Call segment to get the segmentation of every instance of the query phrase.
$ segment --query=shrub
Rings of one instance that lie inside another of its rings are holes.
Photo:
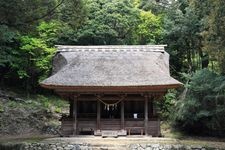
[[[174,127],[183,131],[193,134],[209,135],[218,136],[225,136],[225,77],[217,74],[206,69],[202,70],[198,71],[190,78],[190,82],[186,85],[187,91],[185,98],[176,102],[174,112],[171,112],[171,116]]]

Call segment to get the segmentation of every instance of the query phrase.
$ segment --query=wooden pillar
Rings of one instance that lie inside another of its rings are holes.
[[[97,100],[97,129],[100,130],[101,118],[101,104],[99,100]]]
[[[73,103],[74,101],[70,99],[69,101],[70,105],[69,112],[69,117],[73,118]]]
[[[124,123],[125,122],[124,115],[124,101],[122,99],[121,104],[121,129],[124,129]]]
[[[78,97],[79,96],[75,95],[73,101],[73,135],[76,135],[77,133],[77,103]]]
[[[148,135],[148,97],[149,96],[145,95],[145,109],[144,107],[145,113],[145,118],[144,122],[145,128],[145,135]]]
[[[153,114],[153,99],[150,99],[149,104],[149,116],[151,117],[155,116]]]

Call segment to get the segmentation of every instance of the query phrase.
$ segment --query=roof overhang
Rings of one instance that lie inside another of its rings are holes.
[[[49,85],[41,84],[41,86],[45,88],[54,90],[57,92],[77,92],[159,92],[166,91],[169,89],[177,88],[181,86],[181,84],[177,84],[163,85],[143,86],[72,86],[54,85]]]

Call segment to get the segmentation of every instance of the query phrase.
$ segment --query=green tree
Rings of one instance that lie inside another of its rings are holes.
[[[175,0],[136,0],[136,4],[138,7],[139,8],[146,11],[150,11],[149,10],[153,12],[153,13],[159,15],[157,14],[167,13],[168,9],[169,8],[171,7],[171,3],[174,3]]]
[[[61,28],[70,27],[74,27],[82,22],[85,15],[85,13],[83,1],[71,0],[52,0],[48,1],[42,0],[36,0],[32,1],[28,0],[18,0],[6,1],[0,0],[0,77],[1,85],[6,84],[17,83],[17,85],[26,85],[27,89],[31,89],[30,87],[37,87],[37,82],[41,77],[42,75],[45,76],[50,68],[50,64],[49,62],[51,58],[53,50],[53,46],[59,42],[59,38],[64,34]],[[70,35],[71,37],[75,35]]]
[[[225,114],[225,77],[212,72],[207,69],[202,70],[198,71],[190,78],[190,83],[187,84],[186,87],[188,89],[186,95],[184,99],[177,101],[175,107],[171,113],[173,120],[173,124],[176,128],[188,133],[202,135],[224,136],[225,126],[224,124],[225,120],[224,112]]]
[[[221,0],[208,0],[204,3],[210,3],[210,7],[209,7],[206,9],[210,9],[209,14],[203,17],[205,18],[202,21],[204,25],[204,27],[201,34],[204,40],[203,43],[203,50],[209,54],[212,61],[214,61],[218,62],[219,70],[220,73],[225,74],[225,28],[224,29],[225,21],[225,8],[224,10],[225,1]]]
[[[132,1],[128,0],[114,0],[110,1],[104,0],[98,1],[100,0],[95,0],[93,1],[87,1],[88,16],[86,20],[83,25],[79,28],[78,29],[76,34],[77,38],[77,44],[92,45],[96,45],[102,44],[100,45],[113,44],[132,44],[133,39],[133,35],[134,29],[137,25],[138,15],[139,14],[137,9],[133,7]]]
[[[145,11],[141,10],[140,13],[140,20],[136,30],[137,38],[137,43],[140,44],[155,44],[159,41],[162,36],[162,21],[160,16],[157,16],[153,14],[149,11]]]
[[[174,9],[169,9],[166,15],[165,14],[164,27],[165,30],[164,35],[164,43],[168,43],[168,47],[167,49],[171,56],[171,66],[173,73],[177,74],[179,72],[189,72],[189,73],[201,68],[204,68],[204,66],[208,66],[202,62],[205,55],[203,55],[201,47],[202,45],[202,39],[200,35],[201,29],[201,23],[198,15],[196,15],[194,11],[190,5],[187,0],[183,0],[181,1],[177,1],[170,5]]]
[[[224,57],[225,59],[225,51],[224,46],[225,48],[224,39],[223,41],[225,31],[223,27],[225,22],[224,15],[225,17],[224,5],[224,1],[222,0],[214,0],[216,1],[210,0],[199,0],[201,1],[190,0],[190,5],[193,9],[196,15],[198,16],[201,27],[200,28],[200,34],[199,34],[202,40],[201,50],[203,55],[203,60],[207,60],[211,62],[209,64],[213,70],[224,74],[225,66]]]
[[[15,28],[23,31],[24,32],[28,31],[27,29],[33,28],[34,27],[33,25],[39,23],[37,22],[41,19],[46,19],[51,18],[53,13],[58,6],[63,2],[61,0],[58,5],[55,0],[43,1],[45,0],[36,0],[32,1],[28,0],[15,0],[7,1],[1,0],[0,3],[0,25],[6,25],[6,26]]]
[[[21,38],[20,57],[24,58],[22,59],[18,62],[16,63],[21,64],[15,67],[14,69],[18,71],[17,72],[20,78],[25,80],[26,82],[26,89],[28,93],[31,89],[33,89],[38,86],[38,81],[44,79],[42,78],[46,78],[49,74],[51,64],[51,59],[55,51],[55,49],[48,46],[46,42],[42,39],[28,36],[22,36]]]
[[[86,0],[64,0],[64,2],[59,8],[59,12],[60,12],[58,16],[59,19],[57,20],[63,22],[64,25],[67,25],[73,28],[74,30],[81,26],[86,19],[87,17],[87,15]]]

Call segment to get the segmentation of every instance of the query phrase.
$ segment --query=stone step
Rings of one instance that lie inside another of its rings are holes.
[[[94,145],[90,145],[88,146],[92,149],[90,150],[127,150],[127,146],[124,144],[115,145],[109,144],[98,144],[100,145],[96,144]]]
[[[127,148],[121,147],[90,147],[90,150],[127,150]]]

